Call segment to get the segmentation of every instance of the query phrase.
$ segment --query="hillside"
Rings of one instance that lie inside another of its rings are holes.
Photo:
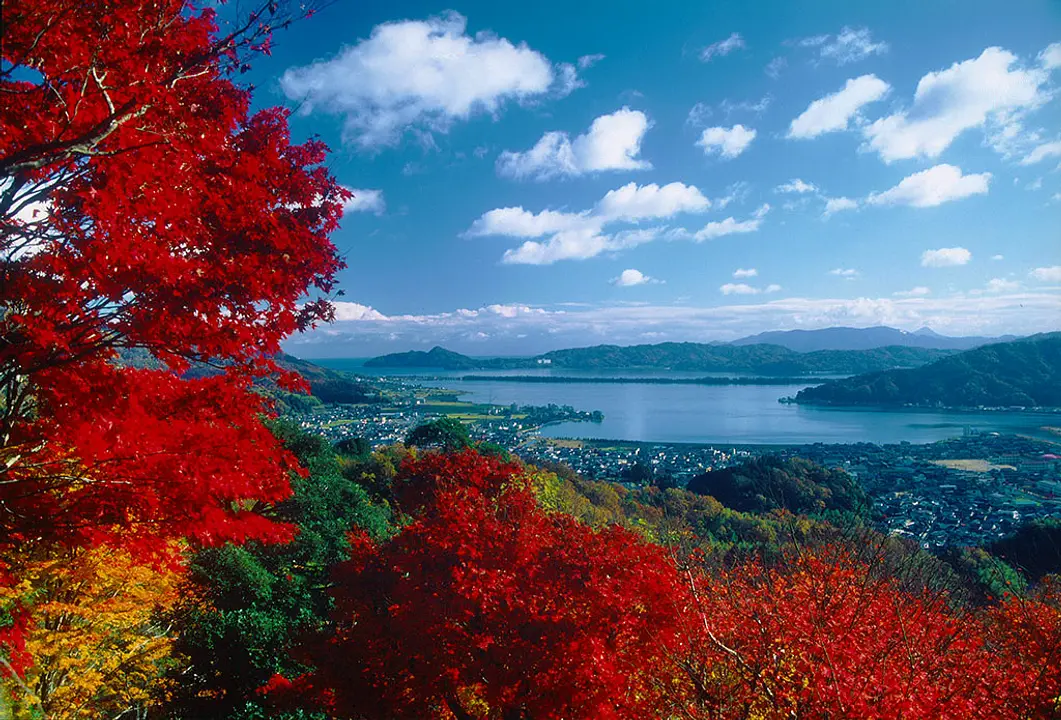
[[[388,354],[370,359],[364,363],[364,367],[413,368],[426,368],[456,370],[467,369],[480,369],[484,367],[482,360],[477,360],[461,354],[437,346],[428,351],[412,351]]]
[[[325,404],[338,403],[367,403],[380,401],[378,388],[366,382],[349,378],[343,373],[320,366],[284,353],[276,360],[283,369],[297,372],[309,383],[311,394]]]
[[[945,358],[919,368],[868,373],[801,390],[794,402],[807,405],[953,407],[1061,407],[1061,333],[1051,333],[1011,342],[988,345]]]
[[[732,341],[732,345],[774,344],[799,352],[811,352],[821,350],[860,350],[892,346],[955,350],[967,350],[987,344],[1015,339],[1012,335],[998,338],[976,337],[950,337],[939,334],[926,327],[914,332],[909,332],[885,326],[876,326],[867,328],[835,327],[810,330],[770,331]]]
[[[276,358],[277,364],[285,370],[297,372],[309,383],[311,395],[324,403],[366,403],[379,401],[379,390],[365,381],[352,379],[343,373],[323,367],[287,354],[282,354]],[[161,369],[165,366],[144,349],[120,349],[116,362],[122,366],[153,369]],[[300,406],[306,404],[299,401],[297,395],[279,390],[269,379],[259,382],[270,393],[288,404],[296,403]],[[186,371],[185,377],[191,378],[208,376],[217,373],[217,369],[207,365],[195,363]]]
[[[742,346],[692,343],[661,343],[649,345],[626,346],[606,345],[553,351],[533,358],[508,358],[476,359],[437,347],[428,352],[415,351],[381,356],[365,362],[367,367],[412,367],[456,370],[475,369],[517,369],[547,366],[552,368],[588,370],[663,369],[687,371],[748,373],[764,375],[837,374],[852,374],[903,367],[916,367],[948,355],[951,351],[924,348],[892,347],[845,351],[833,350],[801,353],[776,345],[763,344]]]

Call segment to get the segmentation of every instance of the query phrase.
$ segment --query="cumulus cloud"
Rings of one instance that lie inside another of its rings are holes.
[[[734,158],[740,155],[749,146],[756,136],[757,130],[746,128],[739,123],[730,128],[720,127],[705,128],[696,144],[704,149],[705,154],[719,153],[723,158]]]
[[[703,48],[700,52],[700,61],[707,62],[716,57],[725,56],[738,49],[745,47],[745,43],[743,38],[739,33],[735,32],[723,40],[711,44]]]
[[[1032,149],[1020,162],[1021,165],[1030,165],[1038,163],[1046,159],[1054,157],[1061,157],[1061,140],[1041,144]]]
[[[642,273],[641,271],[634,269],[626,269],[617,277],[610,282],[620,287],[629,287],[647,284],[657,284],[659,281]]]
[[[466,236],[484,236],[493,235],[524,238],[531,238],[566,231],[588,228],[599,228],[599,222],[589,216],[589,212],[577,213],[570,213],[546,210],[535,214],[520,207],[496,208],[485,213],[473,223]]]
[[[498,208],[487,212],[474,221],[464,235],[470,237],[491,235],[527,239],[523,244],[504,253],[502,261],[508,264],[548,264],[567,259],[585,259],[605,253],[628,249],[661,238],[700,242],[732,234],[752,233],[758,230],[771,207],[765,203],[744,220],[728,217],[723,220],[710,222],[695,232],[681,227],[669,229],[661,225],[641,228],[611,229],[613,225],[634,224],[646,220],[665,220],[681,214],[704,212],[711,202],[695,187],[676,182],[661,186],[654,184],[641,186],[631,183],[609,192],[590,210],[575,213],[547,210],[535,213],[520,207]]]
[[[385,204],[382,191],[377,189],[364,189],[346,188],[353,194],[352,198],[343,203],[343,212],[372,212],[378,215],[383,213],[385,209]]]
[[[844,65],[862,60],[873,55],[882,54],[888,51],[889,47],[886,42],[873,42],[871,31],[867,28],[853,28],[844,26],[836,36],[818,36],[811,39],[814,45],[820,48],[819,53],[821,58],[831,60],[840,65]]]
[[[585,259],[606,252],[618,251],[649,242],[659,237],[664,227],[637,228],[605,232],[606,226],[669,218],[682,213],[697,213],[707,209],[711,202],[695,187],[675,182],[662,186],[651,184],[641,186],[631,183],[609,192],[590,210],[575,213],[547,210],[535,213],[520,207],[499,208],[488,211],[474,221],[465,236],[499,236],[529,239],[518,247],[505,252],[503,262],[513,264],[548,264],[567,259]],[[536,241],[528,238],[545,238]]]
[[[731,216],[721,221],[713,221],[708,223],[701,229],[690,235],[695,242],[701,242],[733,234],[745,234],[757,231],[761,226],[763,219],[770,209],[769,204],[763,204],[753,214],[751,218],[740,221]],[[678,236],[689,236],[684,231]]]
[[[739,268],[733,272],[733,278],[745,278],[756,277],[758,274],[757,269],[753,268],[745,269]]]
[[[424,133],[446,132],[453,123],[479,113],[496,113],[509,101],[522,101],[556,91],[569,91],[578,84],[571,71],[557,69],[546,57],[522,43],[518,44],[482,31],[473,36],[466,34],[466,18],[452,11],[439,17],[386,23],[376,26],[368,39],[361,40],[330,59],[288,69],[280,79],[281,89],[290,100],[301,103],[301,112],[323,111],[344,117],[344,137],[366,148],[397,143],[408,128]]]
[[[332,301],[335,312],[335,322],[352,322],[370,320],[386,320],[385,316],[380,313],[372,307],[352,302],[338,301]]]
[[[763,288],[752,286],[745,283],[727,283],[719,287],[721,293],[725,295],[754,295],[763,293],[770,294],[778,292],[782,290],[781,286],[777,284],[770,284]]]
[[[759,289],[744,283],[727,283],[719,287],[720,292],[725,295],[729,295],[733,294],[744,295],[758,294],[760,291]]]
[[[986,172],[977,174],[963,175],[960,168],[947,164],[940,164],[928,169],[909,175],[893,188],[877,193],[871,193],[866,199],[866,203],[873,205],[907,205],[920,208],[937,206],[943,203],[961,199],[974,195],[987,193],[991,174]]]
[[[949,248],[943,248],[926,250],[922,253],[921,260],[921,265],[925,267],[944,267],[965,265],[969,263],[972,256],[970,251],[963,247],[951,247]]]
[[[591,258],[605,252],[614,252],[634,247],[655,240],[661,234],[662,228],[651,228],[621,231],[613,234],[604,234],[597,230],[588,228],[578,230],[559,232],[543,241],[528,240],[517,248],[507,250],[502,257],[502,262],[508,264],[548,265],[563,260],[578,260]]]
[[[787,183],[781,184],[775,188],[775,192],[782,193],[791,193],[800,194],[817,192],[818,188],[812,183],[806,182],[798,178],[795,178]]]
[[[710,207],[710,202],[698,188],[678,182],[673,182],[661,187],[655,183],[641,186],[632,182],[617,189],[609,191],[598,203],[595,216],[609,220],[637,221],[642,219],[667,217],[684,212],[700,212]]]
[[[1043,69],[1014,67],[1019,60],[1014,54],[999,47],[986,48],[977,58],[955,63],[949,68],[924,75],[918,83],[911,106],[907,109],[879,119],[863,128],[867,146],[878,153],[885,162],[919,157],[936,158],[963,132],[990,124],[998,127],[1008,141],[1018,133],[1021,113],[1035,108],[1047,101],[1048,95],[1043,88],[1049,73]]]
[[[1053,70],[1061,67],[1061,41],[1050,45],[1039,54],[1038,58],[1042,67],[1046,70]]]
[[[642,139],[651,125],[645,113],[624,107],[614,113],[597,117],[587,132],[572,139],[563,131],[546,132],[534,146],[526,151],[503,151],[497,161],[498,175],[519,179],[530,178],[541,180],[559,176],[576,176],[594,172],[624,170],[637,170],[651,168],[651,163],[639,157]]]
[[[1034,279],[1041,282],[1061,282],[1061,265],[1036,268],[1029,272],[1029,276]]]
[[[858,201],[845,197],[838,197],[834,198],[827,198],[825,207],[823,211],[823,218],[827,218],[838,212],[849,210],[857,209],[859,205]]]
[[[1011,292],[1019,289],[1021,286],[1020,282],[1001,278],[992,278],[986,285],[986,291],[992,293]]]
[[[859,118],[860,109],[868,104],[882,99],[888,92],[890,88],[889,84],[871,74],[847,80],[844,87],[838,91],[812,102],[807,109],[791,122],[787,137],[799,139],[813,138],[825,133],[846,130],[853,118]]]

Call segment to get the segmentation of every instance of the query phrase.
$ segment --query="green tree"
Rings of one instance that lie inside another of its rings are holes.
[[[371,446],[365,438],[361,437],[354,437],[352,438],[344,438],[335,444],[335,449],[339,454],[356,459],[367,459],[371,453]]]
[[[471,446],[471,441],[466,426],[457,419],[447,417],[422,424],[411,431],[406,438],[406,444],[414,447],[439,449],[448,452],[457,451]]]
[[[330,567],[348,557],[348,532],[359,527],[378,539],[390,534],[388,509],[373,503],[358,484],[343,477],[334,449],[323,439],[305,434],[292,424],[277,423],[271,428],[286,447],[296,454],[309,475],[292,479],[294,494],[274,509],[271,518],[294,525],[298,531],[291,543],[276,545],[251,543],[241,546],[227,545],[198,552],[191,562],[185,596],[173,618],[178,636],[174,650],[183,661],[173,677],[169,716],[175,718],[258,718],[267,714],[257,690],[275,673],[301,673],[311,669],[288,653],[296,642],[323,629],[333,602],[328,594]]]

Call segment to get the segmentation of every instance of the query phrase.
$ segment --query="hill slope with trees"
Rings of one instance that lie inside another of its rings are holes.
[[[795,402],[810,405],[864,406],[969,407],[1061,407],[1061,333],[1050,333],[1016,341],[985,346],[942,359],[920,368],[868,373],[801,390],[795,397]]]
[[[380,356],[365,362],[366,367],[434,368],[451,370],[540,368],[544,366],[563,369],[594,370],[649,369],[686,371],[747,373],[763,375],[795,375],[811,373],[850,374],[895,368],[916,367],[949,355],[952,351],[936,349],[895,346],[858,350],[828,350],[800,353],[778,345],[762,344],[738,346],[734,345],[691,343],[662,343],[636,346],[603,345],[553,351],[531,358],[473,358],[437,347],[428,352],[414,351]]]

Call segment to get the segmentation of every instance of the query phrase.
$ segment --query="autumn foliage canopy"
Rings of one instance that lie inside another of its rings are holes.
[[[251,109],[251,91],[237,81],[251,54],[268,51],[272,32],[295,17],[275,1],[221,16],[188,0],[5,0],[3,7],[0,121],[0,715],[14,701],[32,717],[149,717],[168,702],[167,717],[442,718],[450,720],[856,718],[1061,718],[1061,594],[1055,579],[981,609],[965,607],[947,592],[907,587],[858,542],[795,543],[783,553],[719,563],[671,538],[703,541],[741,513],[671,487],[655,524],[629,521],[615,487],[599,506],[561,478],[469,450],[448,454],[399,449],[341,463],[331,445],[267,423],[268,402],[251,384],[278,369],[272,360],[285,336],[331,318],[330,296],[341,262],[330,239],[349,195],[327,171],[321,142],[292,143],[284,109]],[[746,525],[779,528],[781,510]],[[680,506],[702,518],[667,517],[663,508]],[[299,379],[279,373],[282,386],[298,387]],[[740,542],[736,520],[726,531]]]
[[[257,506],[285,497],[292,460],[261,425],[262,400],[248,391],[251,376],[271,369],[267,359],[286,335],[330,316],[323,296],[305,302],[307,292],[328,293],[340,263],[327,235],[335,229],[346,193],[324,167],[325,149],[321,143],[291,144],[284,110],[250,111],[250,91],[234,82],[249,53],[267,48],[273,24],[284,21],[271,2],[252,12],[243,24],[221,33],[212,10],[199,10],[183,0],[15,0],[4,3],[0,119],[0,462],[0,551],[18,543],[61,539],[64,543],[93,545],[105,540],[149,546],[176,535],[211,544],[250,537],[284,537],[284,532],[255,513]],[[117,352],[149,352],[154,368],[132,369],[114,365]],[[214,377],[189,381],[175,375],[197,360],[220,370]]]

